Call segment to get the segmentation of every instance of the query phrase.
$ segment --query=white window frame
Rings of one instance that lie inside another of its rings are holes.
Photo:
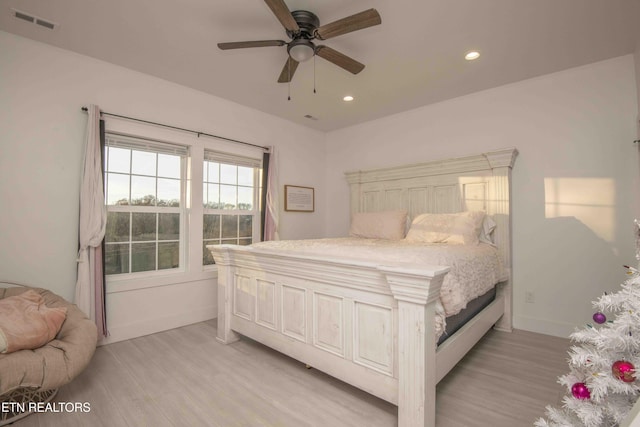
[[[242,167],[253,168],[253,185],[252,210],[210,208],[205,207],[203,201],[203,216],[208,214],[219,215],[248,216],[252,216],[252,226],[251,241],[254,242],[260,241],[261,215],[260,209],[261,177],[262,168],[261,160],[209,150],[205,150],[203,162],[203,196],[207,190],[204,187],[205,183],[204,162],[207,161]],[[214,268],[216,264],[202,265],[206,269]],[[234,185],[238,188],[243,186],[237,183]],[[217,183],[221,185],[228,185],[230,184]],[[201,239],[204,243],[204,234]],[[222,238],[222,244],[226,243]]]
[[[106,293],[115,293],[147,288],[166,286],[181,283],[197,283],[203,281],[211,281],[212,285],[217,277],[217,269],[215,265],[203,266],[203,223],[204,207],[202,203],[204,154],[205,150],[251,159],[261,166],[263,150],[259,148],[246,146],[212,138],[202,138],[197,135],[124,120],[113,119],[106,122],[106,134],[118,133],[122,135],[186,146],[189,154],[186,160],[184,190],[184,204],[180,206],[184,211],[181,227],[181,237],[184,236],[184,251],[181,255],[181,270],[176,269],[113,275],[107,276]],[[254,205],[258,210],[257,219],[253,224],[254,241],[258,241],[260,236],[259,193],[260,195],[260,175],[256,181],[258,187],[254,193],[257,198]]]
[[[155,269],[137,272],[132,272],[107,275],[108,280],[123,280],[166,275],[185,271],[186,267],[186,208],[187,176],[187,162],[189,155],[187,147],[165,142],[157,141],[149,138],[135,137],[114,132],[106,132],[105,155],[110,147],[164,154],[180,155],[180,194],[179,207],[166,207],[138,205],[106,205],[107,213],[176,213],[180,214],[179,227],[179,264],[178,268],[158,269],[159,259],[157,245],[160,241],[157,240],[157,234],[159,221],[156,222],[156,240],[142,241],[135,243],[129,240],[130,244],[156,243],[156,252]],[[136,174],[131,171],[132,165],[132,159],[130,159],[130,173],[109,172],[108,156],[105,156],[105,174],[111,173],[125,175],[130,177],[139,176],[150,176]],[[132,269],[132,261],[133,251],[129,249],[129,269]],[[105,197],[107,197],[109,190],[108,178],[105,182],[106,189]],[[156,196],[157,194],[157,179],[163,177],[158,177],[156,163]],[[131,198],[131,188],[132,184],[130,179],[129,186],[129,195]],[[129,220],[130,233],[133,226],[133,221]]]

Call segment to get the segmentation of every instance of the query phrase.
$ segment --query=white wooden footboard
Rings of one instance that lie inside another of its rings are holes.
[[[434,329],[435,304],[447,267],[407,266],[377,266],[373,264],[335,261],[311,257],[286,257],[272,253],[259,252],[247,247],[227,246],[209,246],[219,270],[218,283],[219,310],[218,317],[218,339],[226,344],[238,339],[237,333],[247,336],[383,399],[398,405],[399,426],[435,426],[436,352]]]

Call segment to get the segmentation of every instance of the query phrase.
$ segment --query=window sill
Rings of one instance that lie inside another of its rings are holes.
[[[217,268],[213,267],[196,273],[179,272],[165,273],[155,273],[141,277],[108,277],[106,281],[106,293],[109,294],[157,287],[168,286],[206,280],[211,280],[212,285],[218,276]]]

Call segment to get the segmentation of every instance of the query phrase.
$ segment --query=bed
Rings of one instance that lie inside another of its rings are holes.
[[[224,343],[235,342],[242,334],[398,406],[398,426],[435,426],[435,386],[492,326],[510,332],[512,311],[510,181],[517,150],[510,148],[464,157],[396,167],[345,173],[351,195],[351,216],[404,211],[412,223],[407,240],[417,220],[425,214],[452,214],[460,212],[482,212],[495,223],[491,242],[475,245],[499,261],[488,297],[480,306],[466,300],[461,306],[470,305],[475,314],[449,336],[446,332],[438,339],[443,330],[437,321],[443,318],[442,291],[452,279],[466,281],[467,277],[459,274],[459,262],[439,255],[399,255],[396,245],[415,246],[404,241],[394,243],[377,256],[378,249],[367,248],[358,256],[354,246],[372,246],[371,240],[353,239],[321,239],[305,249],[294,243],[261,243],[249,246],[220,245],[208,246],[218,267],[218,340]],[[462,266],[472,276],[487,276],[484,272]],[[347,249],[339,253],[332,244],[346,244]],[[457,251],[465,251],[465,245],[458,245]]]

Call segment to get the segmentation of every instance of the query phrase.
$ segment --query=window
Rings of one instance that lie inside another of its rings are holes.
[[[113,134],[106,134],[105,173],[107,216],[105,240],[105,274],[113,275],[182,268],[184,264],[184,217],[187,147]]]
[[[260,187],[260,161],[258,160],[209,151],[205,151],[203,169],[203,265],[211,265],[215,261],[205,246],[216,244],[232,244],[247,245],[252,243],[256,231],[259,227],[259,213],[258,198]]]
[[[245,148],[230,148],[234,154],[215,151],[218,147],[216,142],[170,134],[166,136],[179,144],[120,134],[113,129],[106,133],[105,162],[105,196],[107,208],[107,222],[105,238],[105,273],[109,276],[108,283],[120,289],[134,289],[185,280],[197,280],[212,276],[214,260],[206,246],[218,244],[235,244],[246,245],[259,240],[260,228],[261,153]]]

